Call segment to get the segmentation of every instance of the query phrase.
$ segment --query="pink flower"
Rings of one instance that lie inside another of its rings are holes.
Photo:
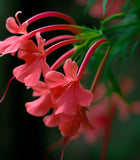
[[[83,88],[80,83],[77,79],[77,74],[78,68],[77,64],[70,59],[68,59],[65,63],[63,67],[64,68],[65,76],[61,73],[55,71],[51,71],[46,74],[46,80],[51,93],[52,98],[57,107],[55,114],[60,114],[62,113],[70,115],[75,115],[82,105],[83,106],[89,106],[92,100],[93,96],[91,92]]]
[[[21,13],[20,11],[15,14],[16,21],[17,19],[18,25],[16,22],[14,18],[13,17],[9,17],[6,22],[6,27],[9,32],[16,34],[23,34],[20,36],[12,36],[8,38],[3,41],[0,41],[0,54],[4,55],[10,53],[14,54],[18,49],[21,42],[25,35],[28,34],[27,31],[28,23],[25,23],[21,24],[18,19],[18,14]]]
[[[65,62],[64,67],[64,71],[66,76],[65,76],[61,73],[54,71],[50,71],[46,74],[45,78],[45,82],[40,82],[42,81],[37,82],[36,86],[32,86],[33,92],[33,96],[41,96],[33,102],[29,102],[25,104],[28,113],[35,116],[42,116],[46,115],[49,111],[51,109],[53,109],[53,113],[50,115],[45,116],[44,120],[43,120],[46,126],[51,127],[59,126],[59,130],[60,130],[62,135],[65,136],[69,137],[73,136],[78,133],[78,129],[79,129],[81,124],[85,129],[93,128],[90,124],[87,117],[85,109],[86,109],[86,106],[89,106],[91,101],[92,101],[93,96],[91,92],[85,89],[81,86],[80,82],[77,81],[77,77],[76,75],[78,68],[77,64],[70,59],[69,59]]]
[[[75,115],[65,114],[64,113],[56,114],[56,110],[54,110],[53,114],[46,116],[43,120],[46,126],[50,127],[54,127],[58,125],[62,135],[66,137],[70,137],[75,136],[78,132],[78,128],[79,130],[80,126],[84,127],[86,129],[93,129],[92,125],[89,122],[87,118],[87,116],[84,108],[81,107],[79,110]]]
[[[23,59],[26,63],[20,66],[16,67],[13,71],[13,73],[17,80],[18,80],[21,82],[25,83],[26,86],[30,87],[36,85],[37,82],[39,81],[41,73],[45,76],[46,73],[50,70],[48,65],[46,62],[46,54],[44,48],[45,44],[45,40],[42,39],[39,32],[38,34],[37,32],[36,37],[38,45],[37,47],[36,45],[32,40],[28,40],[24,42],[22,42],[19,48],[18,54],[18,58]]]
[[[46,83],[44,82],[39,81],[36,85],[37,86],[32,87],[32,88],[34,92],[33,91],[33,96],[40,96],[39,98],[31,102],[27,102],[25,105],[27,112],[30,114],[38,117],[43,116],[48,113],[48,112],[52,107],[53,109],[53,104],[51,100],[50,93],[50,92]]]

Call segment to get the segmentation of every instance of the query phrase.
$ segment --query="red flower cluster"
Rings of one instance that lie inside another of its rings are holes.
[[[85,128],[93,128],[88,121],[86,113],[87,108],[90,104],[93,98],[93,94],[86,89],[84,89],[80,83],[80,78],[91,56],[97,47],[102,43],[106,42],[107,40],[103,38],[95,43],[89,50],[81,66],[78,72],[78,65],[68,57],[75,53],[76,48],[72,48],[64,54],[50,67],[46,62],[47,56],[57,49],[66,45],[71,44],[80,43],[85,38],[77,38],[82,31],[76,25],[73,19],[66,15],[59,12],[46,12],[38,14],[21,24],[19,21],[18,16],[19,12],[17,12],[15,16],[18,23],[18,25],[13,17],[8,18],[6,24],[7,29],[12,33],[21,35],[13,36],[3,41],[0,41],[0,50],[1,56],[11,53],[13,55],[17,53],[17,57],[25,61],[25,63],[17,67],[13,70],[13,74],[16,79],[21,82],[24,83],[27,88],[33,88],[33,96],[39,97],[34,101],[26,103],[25,105],[28,113],[35,116],[45,116],[44,121],[45,125],[51,127],[58,126],[63,136],[68,137],[74,136],[78,131],[81,125]],[[71,24],[59,24],[51,25],[36,29],[28,33],[27,28],[30,24],[39,19],[52,16],[62,18]],[[41,37],[41,33],[57,30],[66,30],[71,32],[75,35],[60,35],[52,38],[47,41]],[[54,71],[66,60],[63,67],[65,75],[59,72]],[[36,38],[37,44],[32,40],[32,36]],[[54,112],[50,115],[45,115],[51,110]],[[39,80],[42,74],[44,78],[44,81]]]

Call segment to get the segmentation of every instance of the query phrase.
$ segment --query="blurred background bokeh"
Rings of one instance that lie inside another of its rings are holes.
[[[43,123],[41,118],[34,117],[30,115],[26,112],[24,104],[28,101],[32,101],[32,93],[30,90],[26,90],[25,86],[19,82],[14,79],[4,101],[0,105],[0,160],[55,160],[60,158],[62,146],[59,147],[47,153],[47,148],[53,144],[61,138],[60,132],[55,128],[47,128]],[[21,11],[24,12],[18,16],[21,22],[34,15],[41,12],[46,11],[59,11],[67,14],[73,17],[79,25],[82,25],[90,27],[96,26],[98,29],[100,20],[89,16],[85,11],[84,6],[80,6],[73,0],[41,0],[37,1],[29,0],[0,0],[0,40],[3,40],[7,37],[11,35],[5,28],[5,23],[6,19],[10,16],[14,16],[17,11]],[[112,133],[108,152],[107,156],[107,160],[140,160],[140,115],[134,115],[132,114],[130,119],[125,122],[121,122],[116,115],[113,124]],[[64,160],[99,160],[101,149],[101,140],[96,144],[87,144],[83,137],[68,143],[66,147],[64,156]],[[128,58],[124,67],[122,67],[121,72],[122,75],[127,75],[133,78],[135,82],[135,88],[133,93],[129,97],[130,100],[140,100],[140,63],[140,57],[139,50],[137,50],[134,55],[133,59]],[[7,55],[0,58],[0,97],[1,97],[5,89],[9,79],[12,77],[12,70],[19,64],[19,60],[9,55]]]

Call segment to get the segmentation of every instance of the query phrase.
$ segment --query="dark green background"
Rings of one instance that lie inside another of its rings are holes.
[[[53,160],[60,159],[61,149],[61,146],[48,154],[43,154],[46,148],[61,138],[59,131],[55,128],[47,128],[43,123],[41,118],[33,117],[27,113],[24,106],[25,102],[32,100],[31,91],[26,89],[24,85],[15,80],[14,79],[4,101],[0,105],[0,160]],[[17,11],[21,10],[24,14],[19,15],[21,22],[34,15],[40,12],[51,10],[54,11],[60,11],[65,13],[71,16],[76,20],[79,25],[84,25],[90,27],[94,26],[99,27],[99,20],[93,18],[84,13],[84,8],[77,5],[74,1],[70,0],[41,0],[37,1],[27,0],[22,1],[16,0],[0,0],[0,40],[4,40],[6,38],[11,35],[5,28],[5,23],[6,19],[10,16],[14,16]],[[107,160],[140,160],[140,116],[132,115],[128,122],[120,122],[116,114],[113,126],[111,139],[107,157]],[[64,156],[64,160],[99,160],[101,147],[101,140],[98,144],[90,145],[85,142],[83,138],[81,138],[67,144]],[[140,100],[140,83],[140,74],[139,76],[140,63],[139,65],[140,57],[139,50],[137,50],[132,60],[126,58],[126,63],[125,67],[121,71],[121,75],[128,75],[134,78],[136,84],[136,88],[134,92],[130,96],[130,100]],[[21,63],[17,58],[9,55],[0,58],[0,97],[1,97],[8,82],[8,81],[12,76],[12,70]]]

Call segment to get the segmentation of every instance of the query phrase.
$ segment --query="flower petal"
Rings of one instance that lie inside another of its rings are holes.
[[[46,93],[50,91],[49,90],[47,84],[41,81],[38,81],[36,85],[32,87],[33,91],[33,96],[41,96],[41,95]]]
[[[15,20],[15,18],[11,17],[9,17],[6,22],[6,26],[7,30],[11,32],[11,33],[18,34],[20,29],[19,24],[18,26]]]
[[[74,95],[76,98],[77,103],[82,106],[90,106],[91,101],[92,103],[93,98],[93,94],[88,90],[83,88],[81,84],[79,83],[81,82],[77,82],[75,85],[75,91]]]
[[[73,115],[77,114],[77,112],[79,108],[79,106],[76,101],[74,94],[74,88],[75,90],[74,86],[70,86],[72,87],[66,89],[58,99],[57,98],[56,104],[58,107],[56,111],[56,114],[60,114],[61,113],[69,115]]]
[[[41,70],[44,77],[45,77],[48,72],[50,71],[50,67],[49,66],[46,62],[46,58],[47,57],[43,56],[41,58],[42,63],[41,61]]]
[[[36,85],[40,78],[41,73],[40,62],[37,60],[35,61],[30,65],[26,64],[16,67],[13,71],[13,73],[17,80],[19,80],[21,82],[25,83],[25,85],[29,87],[34,86]]]
[[[59,125],[59,119],[60,121],[59,115],[55,115],[54,113],[50,115],[44,117],[43,122],[44,122],[46,126],[50,127],[54,127],[58,125]]]
[[[80,119],[81,121],[80,116],[79,114],[76,115],[71,117],[73,117],[72,120],[71,118],[69,122],[65,122],[60,124],[59,126],[59,130],[60,130],[62,135],[64,136],[71,137],[75,135],[78,131],[78,130],[80,127]]]
[[[37,57],[37,55],[35,55],[39,52],[38,48],[32,40],[29,40],[22,42],[20,46],[19,45],[18,58],[22,59],[28,63],[32,63]]]
[[[4,55],[10,53],[16,52],[18,49],[21,41],[21,37],[15,36],[11,36],[13,37],[10,37],[4,40],[5,41],[0,41],[0,54]]]
[[[76,79],[77,77],[77,75],[78,67],[75,61],[71,62],[73,61],[70,59],[69,59],[65,62],[64,66],[63,66],[66,77],[67,77],[71,79]]]
[[[47,73],[45,79],[45,80],[47,83],[49,88],[53,88],[59,86],[64,85],[66,82],[65,76],[61,73],[55,71],[51,71]]]
[[[42,96],[36,100],[31,102],[27,102],[25,105],[26,108],[28,113],[32,114],[30,115],[38,116],[42,116],[46,114],[47,114],[50,109],[52,102],[51,104],[50,95],[48,94],[46,94]]]

